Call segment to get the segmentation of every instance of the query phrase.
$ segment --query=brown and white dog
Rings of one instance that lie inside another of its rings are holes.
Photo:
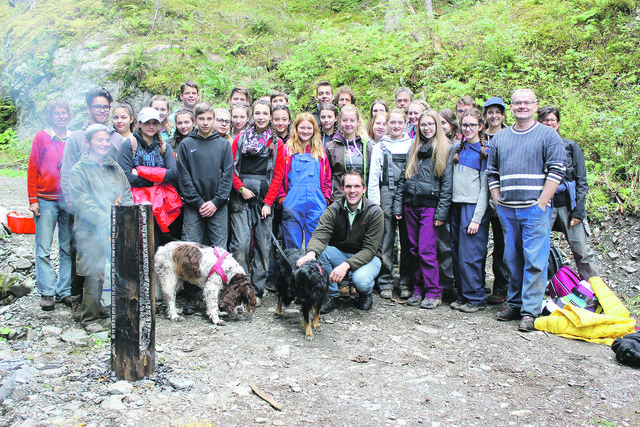
[[[164,296],[167,307],[167,317],[173,321],[182,321],[183,317],[178,314],[175,304],[176,294],[183,286],[184,281],[200,286],[204,291],[204,295],[207,308],[207,315],[215,325],[225,325],[224,321],[219,318],[218,297],[221,292],[221,308],[229,314],[241,314],[245,311],[252,312],[256,307],[256,301],[255,292],[248,276],[243,269],[228,252],[220,248],[204,246],[197,243],[187,242],[171,242],[158,249],[155,256],[155,272],[157,281]]]

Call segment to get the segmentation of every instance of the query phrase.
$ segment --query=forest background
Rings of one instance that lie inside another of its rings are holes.
[[[153,94],[166,94],[177,101],[180,83],[189,78],[201,85],[203,98],[224,106],[232,86],[246,85],[254,98],[279,89],[287,92],[294,113],[314,107],[314,83],[328,79],[334,86],[349,85],[356,91],[358,105],[366,115],[373,99],[384,98],[391,104],[396,87],[407,86],[436,109],[453,108],[457,97],[470,94],[481,104],[491,96],[501,96],[507,103],[514,88],[531,87],[537,94],[540,106],[550,104],[561,108],[561,136],[577,141],[585,154],[591,190],[586,204],[594,220],[612,211],[640,214],[640,28],[640,5],[637,0],[447,0],[264,0],[259,2],[236,0],[7,0],[0,4],[0,71],[0,174],[23,176],[33,134],[42,127],[41,114],[45,101],[57,95],[70,100],[75,114],[70,129],[78,129],[85,119],[84,94],[93,84],[105,85],[117,100],[131,99],[138,110]]]

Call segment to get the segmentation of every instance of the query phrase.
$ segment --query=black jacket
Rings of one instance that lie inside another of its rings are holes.
[[[581,150],[576,142],[562,138],[565,145],[567,159],[566,160],[567,165],[563,181],[574,181],[576,193],[576,207],[570,213],[570,218],[574,218],[584,220],[586,216],[585,198],[588,191],[586,168],[584,156]],[[554,206],[570,206],[569,191],[555,194],[553,202]]]
[[[178,177],[180,187],[185,203],[194,209],[199,209],[205,202],[210,201],[218,208],[227,203],[232,188],[233,174],[233,156],[229,141],[219,136],[215,131],[205,139],[194,131],[178,145]]]
[[[406,162],[403,168],[402,174],[395,193],[393,207],[393,215],[403,215],[404,204],[419,207],[436,207],[434,219],[448,223],[449,211],[452,195],[452,172],[451,159],[455,150],[451,148],[449,153],[445,172],[439,177],[434,176],[434,165],[431,159],[433,148],[433,144],[429,142],[424,144],[419,148],[416,172],[411,178],[406,179]]]

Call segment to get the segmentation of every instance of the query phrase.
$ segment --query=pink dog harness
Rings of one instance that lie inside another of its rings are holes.
[[[227,277],[222,268],[222,262],[229,254],[230,256],[229,252],[223,252],[223,254],[219,254],[217,247],[214,247],[214,253],[218,259],[211,269],[209,273],[208,278],[214,273],[218,273],[221,277],[223,284],[227,285]]]

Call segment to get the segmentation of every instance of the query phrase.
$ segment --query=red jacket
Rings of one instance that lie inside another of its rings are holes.
[[[266,195],[263,203],[272,207],[283,182],[284,174],[284,146],[281,139],[277,137],[277,154],[274,165],[273,176]],[[233,176],[233,188],[238,192],[244,185],[242,181],[236,174],[234,167]],[[238,142],[241,134],[238,134],[235,138],[231,146],[234,162],[235,163]],[[270,142],[271,144],[275,137],[272,137]]]
[[[50,130],[40,130],[35,136],[32,145],[28,166],[28,194],[30,203],[37,203],[37,198],[41,198],[49,200],[60,200],[62,196],[60,184],[60,167],[62,162],[65,142],[56,137],[54,131]]]

